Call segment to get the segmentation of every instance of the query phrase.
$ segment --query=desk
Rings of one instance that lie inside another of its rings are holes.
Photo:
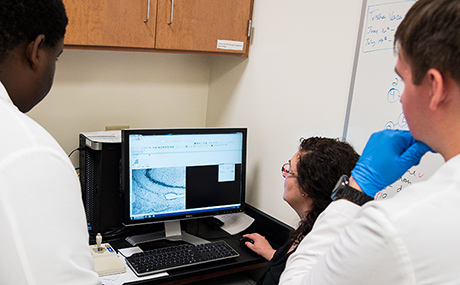
[[[245,245],[240,245],[239,240],[243,233],[232,236],[220,229],[213,229],[206,223],[204,219],[196,220],[184,221],[183,229],[192,234],[210,240],[215,240],[219,239],[224,240],[241,254],[238,258],[185,268],[168,271],[169,276],[127,283],[125,284],[186,284],[212,278],[255,269],[262,269],[266,266],[267,261],[247,248]],[[275,249],[286,242],[292,229],[291,227],[262,212],[254,207],[247,205],[245,213],[254,218],[254,222],[245,232],[250,233],[257,232],[266,237]],[[151,248],[171,245],[172,242],[166,241],[159,241],[151,243],[138,246],[145,250]],[[110,241],[111,245],[117,249],[125,248],[131,246],[122,237],[118,239]]]

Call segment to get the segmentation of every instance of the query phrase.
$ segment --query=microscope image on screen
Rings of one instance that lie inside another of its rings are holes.
[[[133,183],[132,195],[133,202],[132,207],[132,211],[134,215],[146,213],[160,213],[185,210],[186,206],[185,194],[186,182],[186,169],[185,165],[180,167],[168,167],[144,169],[134,169],[132,173]],[[151,202],[155,200],[155,204]]]

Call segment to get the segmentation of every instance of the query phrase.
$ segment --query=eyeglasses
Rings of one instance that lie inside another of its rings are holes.
[[[285,178],[289,176],[289,175],[296,176],[298,175],[296,174],[292,171],[291,172],[291,167],[289,162],[288,162],[284,164],[283,165],[281,169],[282,175]]]

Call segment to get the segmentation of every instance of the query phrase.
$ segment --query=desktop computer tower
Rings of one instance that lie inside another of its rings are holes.
[[[106,131],[104,132],[98,132],[80,133],[79,138],[80,153],[79,160],[81,189],[87,219],[88,229],[91,234],[102,233],[107,233],[122,226],[123,214],[123,202],[120,187],[120,170],[121,148],[121,131]]]

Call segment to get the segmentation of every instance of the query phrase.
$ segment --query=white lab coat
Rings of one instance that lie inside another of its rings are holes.
[[[14,106],[3,85],[0,83],[0,234],[0,284],[48,284],[69,284],[82,285],[101,284],[95,270],[88,243],[88,235],[79,182],[75,171],[66,154],[48,132]]]
[[[460,284],[460,154],[447,162],[429,180],[411,185],[391,199],[369,202],[361,208],[350,202],[342,200],[331,203],[318,219],[313,229],[300,244],[297,250],[290,257],[280,280],[280,284],[383,284]],[[353,212],[357,213],[353,219]]]

